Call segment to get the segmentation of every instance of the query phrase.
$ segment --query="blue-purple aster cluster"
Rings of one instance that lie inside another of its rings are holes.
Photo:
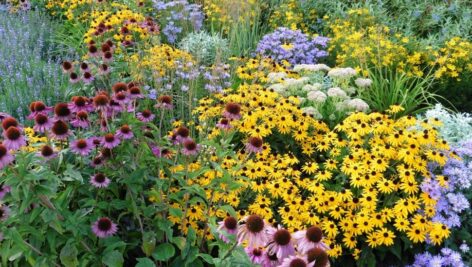
[[[455,149],[456,153],[460,156],[461,160],[449,158],[445,166],[441,175],[447,177],[447,188],[441,187],[436,179],[425,180],[421,186],[422,191],[427,192],[433,199],[437,200],[436,209],[436,214],[433,220],[445,224],[449,227],[460,227],[461,225],[460,215],[459,214],[470,207],[470,203],[466,197],[462,192],[470,188],[472,181],[472,139],[461,143],[459,147]],[[431,165],[429,170],[433,170],[435,166]]]
[[[226,88],[231,86],[230,80],[229,66],[228,64],[218,63],[211,67],[207,68],[203,68],[203,76],[205,83],[205,89],[212,93],[217,92],[222,92]]]
[[[192,4],[185,0],[166,1],[158,0],[153,0],[153,7],[160,13],[169,13],[165,16],[161,16],[161,25],[163,25],[162,32],[165,36],[168,42],[174,44],[177,40],[180,34],[185,30],[199,31],[203,25],[204,15],[200,4]]]
[[[448,248],[442,248],[439,254],[433,255],[428,252],[423,253],[415,255],[415,261],[413,264],[408,266],[409,267],[464,267],[466,266],[463,261],[460,253]]]
[[[285,60],[293,65],[298,64],[312,64],[317,63],[321,59],[329,55],[326,49],[329,38],[321,36],[311,38],[299,30],[292,30],[282,27],[277,29],[272,33],[265,35],[259,43],[256,52],[264,56],[269,57],[278,62]]]

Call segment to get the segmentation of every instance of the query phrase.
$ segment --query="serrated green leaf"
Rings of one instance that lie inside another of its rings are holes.
[[[77,258],[78,252],[78,251],[75,245],[74,245],[70,242],[68,242],[61,250],[60,255],[60,259],[62,264],[66,267],[73,267],[78,266],[79,263]]]

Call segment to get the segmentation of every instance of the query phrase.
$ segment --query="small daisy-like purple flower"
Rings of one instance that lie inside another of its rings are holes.
[[[90,153],[93,149],[93,145],[90,140],[84,139],[76,139],[78,140],[74,140],[71,144],[71,151],[77,154],[82,156],[86,156],[90,154]]]
[[[101,111],[105,111],[110,101],[110,100],[107,95],[103,94],[97,94],[93,99],[93,103],[96,109]]]
[[[80,78],[77,73],[73,72],[72,71],[69,75],[69,80],[71,84],[74,84],[79,82],[80,80]]]
[[[88,48],[88,53],[89,57],[95,57],[99,56],[100,53],[99,52],[96,46],[94,45],[90,45]]]
[[[68,104],[66,103],[59,103],[55,105],[54,110],[55,118],[59,120],[68,121],[70,120],[72,116],[73,116]]]
[[[233,119],[237,120],[241,118],[241,113],[240,115],[241,107],[239,104],[235,103],[227,103],[225,107],[225,110],[222,115],[228,119]]]
[[[11,126],[5,131],[4,131],[3,135],[5,138],[3,145],[8,149],[12,150],[16,150],[20,148],[21,147],[26,145],[26,141],[19,128],[15,127],[16,126]]]
[[[6,147],[2,144],[0,144],[0,169],[2,169],[8,165],[14,160],[14,156],[11,155]]]
[[[263,149],[262,144],[263,146],[263,141],[261,138],[257,137],[251,137],[248,140],[247,144],[246,142],[246,150],[253,153],[258,153],[262,151]]]
[[[48,145],[44,145],[38,153],[38,155],[48,160],[53,158],[57,156],[57,155],[56,151],[55,153],[52,147]]]
[[[34,119],[35,123],[35,124],[33,127],[34,131],[41,133],[43,133],[51,129],[53,122],[48,116],[40,113],[41,114],[37,114]]]
[[[183,126],[180,126],[180,127],[175,130],[174,129],[174,134],[176,143],[183,143],[188,140],[193,140],[189,137],[190,135],[190,131],[187,127]]]
[[[62,120],[58,120],[56,121],[55,121],[51,129],[51,136],[56,139],[59,140],[65,140],[70,136],[71,132],[69,129],[68,125],[63,121]]]
[[[6,221],[4,220],[8,219],[10,212],[10,208],[9,210],[8,206],[2,205],[0,205],[0,221]]]
[[[102,75],[106,75],[110,73],[111,72],[111,68],[106,64],[101,64],[99,68],[99,74]]]
[[[270,227],[267,231],[269,238],[267,248],[270,254],[275,254],[278,258],[282,259],[295,254],[295,249],[293,245],[293,240],[291,235],[289,231],[281,227],[275,228]]]
[[[121,141],[119,141],[121,140],[114,135],[115,134],[109,133],[102,137],[102,143],[103,147],[110,149],[111,149],[119,145]]]
[[[154,106],[157,108],[167,109],[169,110],[173,108],[172,100],[172,96],[167,95],[163,95],[158,97],[158,103]]]
[[[248,216],[243,220],[245,223],[240,225],[238,231],[238,243],[241,244],[247,241],[248,247],[253,247],[265,246],[268,240],[267,230],[269,226],[260,216],[254,214],[249,216]]]
[[[125,104],[129,102],[130,100],[127,95],[126,92],[122,91],[115,93],[113,97],[113,100],[120,104],[124,105]]]
[[[103,217],[94,222],[92,226],[92,230],[95,235],[100,238],[105,238],[113,235],[117,232],[118,228],[116,224],[112,222],[109,218],[105,217]]]
[[[274,254],[271,254],[266,251],[264,254],[264,257],[262,266],[264,267],[268,267],[279,266],[281,263],[281,259],[277,258],[278,257]]]
[[[62,64],[62,69],[64,73],[71,73],[73,71],[73,67],[72,63],[68,61],[64,61]]]
[[[221,232],[225,231],[224,232],[231,235],[235,235],[237,234],[238,226],[236,218],[232,217],[233,216],[228,216],[222,221],[218,223],[219,225],[218,230]],[[220,233],[219,237],[226,243],[229,243],[230,241],[226,236]]]
[[[93,106],[90,104],[87,98],[80,96],[74,96],[72,99],[72,100],[68,105],[71,111],[77,113],[81,111],[83,111],[90,112],[94,110]]]
[[[129,95],[131,99],[135,99],[144,98],[144,97],[141,92],[140,88],[139,88],[136,86],[129,88]]]
[[[297,244],[297,249],[300,253],[305,254],[311,249],[314,248],[320,248],[325,250],[329,248],[322,242],[322,238],[323,236],[322,231],[319,227],[315,226],[312,226],[306,230],[302,230],[297,232],[293,234],[293,238],[294,238]]]
[[[222,118],[216,125],[216,127],[221,128],[219,129],[227,130],[232,128],[232,125],[231,125],[229,120],[225,118]]]
[[[143,111],[138,113],[137,116],[138,119],[143,122],[152,122],[155,117],[155,115],[149,110],[145,110]]]
[[[94,79],[93,75],[89,72],[84,72],[83,77],[82,75],[82,80],[84,83],[85,84],[90,84]]]
[[[80,64],[80,71],[85,72],[89,72],[90,70],[90,69],[87,63],[83,62]]]
[[[95,168],[103,165],[104,161],[103,157],[99,156],[98,156],[94,158],[93,159],[90,164],[91,164],[91,166]]]
[[[106,51],[108,52],[103,53],[102,58],[104,63],[109,63],[113,61],[113,53],[112,55],[111,51]]]
[[[6,194],[10,192],[11,191],[11,187],[6,185],[0,185],[0,200],[4,198]]]
[[[281,265],[278,266],[281,267],[313,267],[315,263],[314,262],[310,263],[309,264],[307,260],[305,257],[293,256],[293,255],[284,259]]]
[[[89,127],[90,126],[90,122],[88,119],[88,112],[84,110],[77,112],[75,119],[74,119],[70,122],[72,126],[85,129]]]
[[[111,181],[111,180],[101,173],[98,173],[91,177],[90,182],[94,187],[99,188],[104,188],[108,187]]]
[[[307,260],[309,263],[313,263],[314,261],[316,267],[320,266],[321,267],[328,267],[330,266],[329,259],[327,252],[321,248],[313,248],[307,251]]]
[[[246,252],[250,259],[253,264],[258,264],[262,265],[262,264],[264,261],[264,251],[262,247],[258,247],[254,248],[250,247],[246,247],[248,248],[245,248],[245,252]]]
[[[190,139],[183,142],[183,146],[182,153],[187,156],[190,156],[198,154],[199,150],[199,145],[198,145],[192,140]]]
[[[131,139],[135,136],[134,135],[131,129],[128,125],[122,125],[118,131],[117,130],[116,136],[120,138],[125,140],[130,139]]]

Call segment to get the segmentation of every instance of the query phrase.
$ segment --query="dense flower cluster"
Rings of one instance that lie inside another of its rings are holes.
[[[433,267],[431,266],[438,267],[464,267],[466,266],[462,259],[461,254],[448,248],[443,248],[440,254],[436,255],[432,255],[431,253],[427,252],[415,255],[415,262],[411,265],[408,265],[408,267]]]
[[[230,126],[211,129],[211,136],[217,136],[227,131],[241,133],[247,149],[241,151],[242,175],[251,178],[244,188],[256,195],[248,204],[238,201],[231,203],[234,207],[247,209],[249,213],[257,214],[270,222],[280,224],[292,231],[312,225],[320,225],[326,237],[325,243],[332,248],[326,253],[337,258],[345,248],[357,257],[359,252],[358,246],[364,242],[373,248],[383,245],[390,246],[400,235],[416,243],[425,242],[427,238],[438,245],[451,233],[446,225],[433,221],[434,212],[422,213],[434,200],[420,190],[421,181],[432,176],[428,170],[428,162],[434,162],[441,167],[446,164],[449,146],[439,138],[431,123],[421,123],[422,131],[411,128],[420,122],[410,116],[395,120],[384,114],[376,113],[354,113],[331,131],[327,126],[304,113],[298,107],[299,100],[294,97],[284,98],[272,90],[262,88],[258,85],[241,85],[236,93],[219,95],[214,99],[203,99],[198,110],[202,121],[218,121]],[[290,147],[299,145],[301,149],[284,152],[284,145],[265,141],[274,138],[275,132],[290,137],[295,141]],[[228,119],[220,116],[225,113],[239,114]],[[239,190],[228,196],[237,199]],[[400,108],[392,107],[391,113],[399,112]],[[236,110],[231,106],[241,106]],[[227,106],[220,106],[221,101]],[[320,158],[319,153],[326,155]]]
[[[286,60],[293,65],[298,64],[312,64],[316,63],[321,59],[327,56],[329,54],[324,50],[327,48],[328,38],[320,36],[315,37],[312,39],[308,36],[304,34],[299,30],[292,30],[285,28],[278,28],[272,33],[265,35],[259,43],[256,52],[261,54],[263,56],[269,57],[278,62]]]

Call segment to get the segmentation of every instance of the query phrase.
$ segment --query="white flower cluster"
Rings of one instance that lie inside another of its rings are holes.
[[[333,68],[328,72],[328,76],[332,78],[343,79],[348,79],[356,75],[357,75],[357,71],[355,69],[348,67],[346,68]]]
[[[355,81],[355,83],[358,87],[363,88],[370,87],[372,83],[372,80],[367,78],[357,78]]]
[[[331,69],[330,67],[324,64],[300,64],[294,66],[293,71],[298,72],[309,72],[326,71],[330,71]]]

